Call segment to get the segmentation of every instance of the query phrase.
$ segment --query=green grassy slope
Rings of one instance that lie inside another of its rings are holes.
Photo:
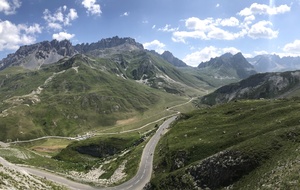
[[[212,90],[221,86],[236,82],[237,82],[241,79],[234,78],[230,78],[225,76],[232,76],[230,72],[225,72],[224,75],[220,75],[218,74],[219,72],[222,73],[222,72],[208,68],[204,68],[200,69],[196,68],[180,68],[181,71],[185,73],[198,79],[198,83],[205,87],[206,90]],[[231,71],[234,72],[236,71]]]
[[[257,189],[263,186],[267,186],[272,189],[276,188],[283,189],[295,189],[300,185],[297,173],[297,159],[299,158],[300,136],[300,123],[299,119],[300,109],[300,99],[291,99],[289,100],[262,100],[242,101],[229,103],[195,111],[187,114],[182,115],[181,119],[177,122],[163,138],[160,142],[155,152],[154,176],[151,181],[152,185],[152,189],[197,189],[197,187],[205,188],[218,189],[230,185],[232,189]]]
[[[143,114],[145,111],[150,110],[162,101],[167,100],[178,100],[183,98],[137,83],[133,80],[125,79],[116,74],[112,69],[117,65],[109,59],[92,59],[82,55],[78,55],[70,59],[61,61],[57,63],[43,67],[38,71],[24,71],[13,67],[0,72],[0,78],[1,84],[0,89],[0,98],[3,102],[0,106],[0,128],[2,132],[0,135],[0,140],[6,141],[8,139],[16,140],[27,139],[47,135],[53,135],[72,136],[97,128],[111,126],[115,125],[117,120],[124,119]]]

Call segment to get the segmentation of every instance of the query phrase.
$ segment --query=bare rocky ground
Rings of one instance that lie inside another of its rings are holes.
[[[106,171],[102,169],[103,165],[97,168],[95,168],[86,173],[82,172],[80,172],[72,171],[67,174],[68,178],[71,178],[77,181],[79,181],[87,183],[92,183],[98,186],[110,186],[117,183],[121,182],[125,179],[126,175],[126,174],[124,171],[127,161],[124,161],[114,172],[112,176],[108,179],[102,179],[100,178],[102,174],[104,174]]]
[[[26,190],[35,190],[52,189],[63,190],[68,189],[60,185],[54,183],[45,179],[36,177],[29,174],[23,171],[18,171],[15,169],[11,167],[4,166],[0,163],[0,189],[3,190],[17,190],[21,189]]]
[[[0,160],[0,189],[53,189],[51,185],[59,188],[56,189],[63,189],[63,187],[54,184],[44,179],[39,179],[28,174],[24,171],[20,171],[19,168],[16,168],[12,165],[8,164],[8,162],[4,160]],[[85,183],[89,183],[93,184],[97,186],[110,186],[124,181],[127,175],[124,171],[127,161],[122,162],[118,168],[114,172],[112,176],[108,179],[102,179],[101,175],[107,172],[103,169],[103,165],[108,164],[113,161],[116,161],[113,159],[108,161],[107,161],[98,167],[91,170],[87,172],[81,172],[71,171],[64,174],[57,174],[67,178],[72,179],[79,182]],[[13,147],[9,147],[6,143],[1,142],[0,146],[1,150],[7,150],[11,156],[21,159],[30,159],[31,155]],[[126,154],[127,152],[123,153]]]

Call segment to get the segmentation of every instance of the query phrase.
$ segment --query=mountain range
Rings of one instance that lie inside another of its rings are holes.
[[[209,69],[215,73],[217,73],[220,75],[219,77],[229,78],[242,79],[246,78],[256,73],[253,66],[248,62],[242,54],[243,53],[238,53],[234,55],[233,56],[231,53],[227,53],[219,57],[209,59],[211,60],[209,61],[200,63],[198,67],[200,69]]]
[[[179,99],[185,96],[201,96],[217,88],[222,87],[210,95],[203,97],[211,101],[212,97],[218,97],[213,103],[228,101],[239,98],[249,98],[252,91],[265,88],[265,95],[257,92],[253,98],[261,98],[276,97],[284,94],[282,90],[287,88],[292,89],[298,83],[287,83],[286,81],[298,82],[297,73],[256,74],[254,68],[240,52],[234,55],[228,53],[202,63],[196,68],[187,66],[184,62],[177,58],[170,52],[165,51],[162,55],[152,51],[144,50],[143,45],[130,38],[121,38],[117,37],[107,38],[94,43],[78,44],[74,46],[68,40],[58,41],[46,41],[21,47],[14,53],[9,55],[0,61],[0,100],[1,122],[0,127],[2,131],[0,139],[15,138],[25,139],[45,135],[69,135],[84,131],[87,126],[91,128],[98,126],[113,126],[119,117],[124,118],[131,114],[141,114],[160,102],[160,99]],[[278,89],[278,85],[284,86],[276,91],[269,91]],[[270,94],[276,94],[276,96],[266,95],[266,91]],[[246,86],[258,82],[253,86]],[[21,135],[16,131],[23,131]],[[17,127],[7,127],[12,125]],[[59,125],[59,128],[53,127]]]
[[[13,139],[25,139],[48,135],[57,135],[70,136],[97,127],[115,126],[117,120],[140,115],[167,100],[171,102],[181,100],[187,95],[204,94],[206,90],[212,88],[202,81],[179,70],[164,58],[144,49],[142,45],[129,38],[114,37],[101,40],[95,43],[78,45],[74,46],[68,41],[47,41],[22,47],[13,54],[9,55],[1,61],[0,82],[0,125],[1,132],[0,140]]]
[[[247,99],[269,99],[289,97],[298,96],[300,89],[300,71],[285,71],[287,72],[265,73],[261,73],[253,75],[248,78],[236,83],[229,84],[219,88],[212,93],[205,96],[201,98],[201,102],[206,104],[213,105],[217,103],[224,103],[236,100]]]
[[[247,59],[254,67],[256,71],[261,73],[268,72],[279,72],[288,71],[299,70],[300,68],[300,57],[279,57],[278,55],[272,54],[274,55],[266,54],[264,55],[260,55],[256,56],[253,58],[249,58]]]
[[[178,105],[182,106],[179,111],[189,113],[181,113],[168,132],[162,138],[153,154],[155,160],[153,166],[154,175],[146,189],[209,189],[229,188],[244,189],[255,181],[255,188],[271,182],[277,184],[279,178],[284,182],[284,178],[274,175],[282,170],[282,161],[286,158],[292,159],[280,174],[289,177],[292,166],[298,166],[298,157],[288,156],[298,153],[300,139],[299,112],[300,100],[296,98],[276,100],[300,95],[300,71],[259,73],[267,71],[285,70],[297,68],[298,58],[283,58],[273,55],[258,56],[248,60],[240,53],[234,54],[228,53],[201,63],[198,67],[190,67],[167,50],[162,54],[144,49],[143,45],[130,38],[120,38],[116,36],[91,43],[72,45],[70,41],[46,41],[21,47],[15,52],[0,61],[0,141],[14,141],[32,139],[43,136],[63,136],[72,137],[90,132],[101,136],[73,143],[60,152],[52,153],[59,162],[69,167],[71,163],[87,172],[90,167],[99,166],[99,162],[94,166],[92,161],[87,165],[86,158],[92,160],[99,157],[109,164],[105,166],[111,175],[121,162],[118,157],[133,165],[139,166],[139,155],[145,145],[144,140],[153,133],[157,127],[153,122],[174,113],[169,108]],[[154,126],[143,125],[149,127],[129,134],[124,134],[124,127],[131,132],[143,124],[152,122]],[[292,175],[298,176],[298,168],[294,168]],[[189,99],[194,100],[192,104],[185,104]],[[204,104],[212,105],[221,104],[207,108]],[[106,160],[114,157],[112,163]],[[266,162],[271,167],[264,167]],[[190,98],[199,96],[198,100]],[[136,150],[127,148],[134,146]],[[295,181],[296,187],[300,183]],[[135,172],[130,170],[127,174]],[[193,105],[199,105],[200,109]]]

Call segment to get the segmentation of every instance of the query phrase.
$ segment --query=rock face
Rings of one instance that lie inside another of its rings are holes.
[[[192,176],[193,180],[197,187],[203,188],[217,189],[221,187],[227,186],[231,184],[254,169],[258,166],[258,162],[246,155],[240,152],[236,151],[226,151],[218,153],[218,154],[204,160],[197,164],[190,167],[185,171]]]
[[[175,57],[174,57],[172,53],[168,51],[166,51],[162,53],[161,56],[164,59],[173,65],[177,67],[188,67],[186,63],[185,63],[179,59]]]
[[[7,56],[7,57],[0,61],[0,70],[2,70],[7,67],[12,66],[21,66],[28,69],[38,69],[41,65],[46,64],[48,64],[56,62],[64,57],[69,57],[75,55],[77,52],[73,47],[71,43],[67,40],[61,41],[54,40],[50,42],[46,41],[32,45],[24,46],[20,47],[16,52]]]
[[[120,38],[117,36],[115,36],[115,37],[103,39],[95,43],[88,44],[79,44],[73,47],[80,53],[89,53],[96,50],[101,50],[109,48],[112,48],[120,46],[128,50],[133,50],[138,49],[142,50],[144,49],[142,44],[136,42],[134,39],[130,38]]]
[[[54,63],[61,59],[65,57],[71,57],[79,53],[88,54],[99,57],[122,51],[143,50],[142,44],[137,43],[134,39],[130,38],[120,38],[116,36],[112,38],[103,39],[98,42],[89,44],[80,44],[73,46],[70,41],[66,40],[60,41],[54,40],[50,42],[46,41],[39,43],[31,45],[22,46],[14,53],[7,56],[7,57],[0,61],[0,70],[4,69],[11,66],[21,66],[28,69],[38,69],[44,64],[49,64]]]
[[[225,74],[229,77],[239,78],[240,79],[244,79],[256,73],[253,66],[249,63],[241,53],[236,53],[238,54],[232,55],[231,53],[227,53],[219,57],[213,58],[209,61],[207,62],[203,62],[197,67],[200,69],[205,69],[217,71],[224,75]]]
[[[224,86],[218,89],[214,92],[208,95],[204,96],[201,100],[202,103],[208,104],[212,105],[218,103],[223,103],[228,102],[233,100],[244,99],[249,99],[272,98],[279,98],[287,96],[292,92],[299,89],[300,77],[300,71],[290,71],[292,72],[276,73],[265,73],[253,75],[250,77],[237,83],[232,84]]]

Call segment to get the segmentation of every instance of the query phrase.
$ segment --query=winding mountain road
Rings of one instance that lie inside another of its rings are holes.
[[[57,183],[64,185],[70,189],[77,190],[117,190],[140,190],[150,181],[152,172],[153,162],[153,154],[156,146],[161,136],[164,132],[169,126],[176,118],[176,116],[172,116],[172,117],[166,120],[158,129],[155,134],[154,134],[146,145],[143,151],[142,156],[137,174],[130,180],[118,186],[113,187],[101,188],[91,187],[91,186],[72,181],[60,176],[56,175],[52,173],[37,169],[27,167],[19,166],[10,163],[0,157],[0,163],[4,166],[13,168],[19,171],[27,172],[27,173],[35,175],[39,177],[46,178]]]
[[[114,190],[140,190],[150,181],[152,172],[153,162],[153,157],[155,148],[161,136],[164,132],[169,126],[176,118],[176,116],[175,115],[164,122],[158,129],[147,144],[146,145],[143,151],[141,160],[139,168],[137,174],[130,180],[120,185],[115,187],[109,188],[107,189]]]

